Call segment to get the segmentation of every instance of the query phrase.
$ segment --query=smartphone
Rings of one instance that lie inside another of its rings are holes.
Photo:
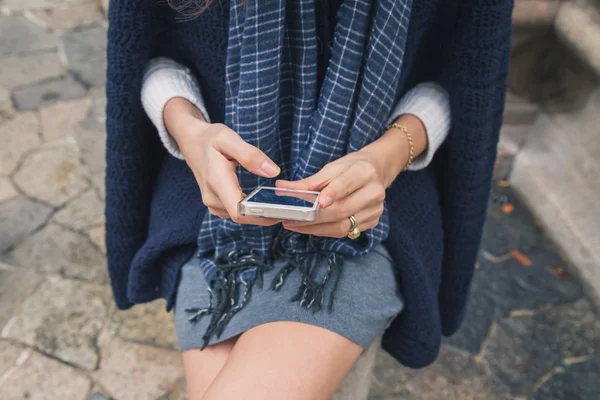
[[[278,219],[312,222],[316,220],[319,206],[318,200],[319,196],[319,192],[313,191],[285,189],[272,187],[260,186],[238,203],[238,211],[240,215],[247,216],[255,216]]]

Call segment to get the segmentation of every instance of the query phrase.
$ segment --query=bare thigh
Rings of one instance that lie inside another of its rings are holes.
[[[206,392],[202,400],[272,400],[323,400],[331,398],[361,353],[363,348],[353,342],[338,334],[321,327],[292,321],[278,321],[257,326],[243,333],[235,344],[227,360]]]
[[[201,400],[206,391],[226,362],[239,336],[237,336],[214,345],[208,346],[203,350],[197,349],[193,349],[182,352],[182,356],[184,367],[188,392],[191,400]]]

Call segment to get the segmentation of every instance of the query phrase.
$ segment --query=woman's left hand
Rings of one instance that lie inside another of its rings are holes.
[[[372,152],[362,150],[347,155],[326,165],[321,171],[311,177],[294,182],[281,180],[276,181],[276,187],[291,189],[322,191],[319,198],[320,208],[317,221],[311,222],[283,221],[284,227],[289,230],[301,233],[327,237],[340,238],[347,236],[351,225],[349,217],[354,214],[360,230],[364,231],[377,225],[384,209],[385,189],[384,167]]]
[[[320,208],[317,220],[312,222],[283,221],[285,229],[301,233],[336,238],[342,238],[348,235],[351,225],[349,217],[354,215],[359,228],[362,232],[377,226],[384,209],[385,191],[391,184],[406,165],[409,158],[409,143],[406,135],[396,129],[389,129],[381,137],[363,148],[328,164],[315,175],[298,181],[277,180],[276,186],[281,188],[320,191],[319,202]],[[427,148],[427,137],[425,127],[415,115],[404,114],[395,121],[405,126],[411,134],[414,144],[414,157],[420,154]]]

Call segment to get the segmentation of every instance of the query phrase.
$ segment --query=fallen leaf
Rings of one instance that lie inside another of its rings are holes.
[[[510,186],[510,183],[506,180],[497,180],[496,184],[498,187],[505,188]]]
[[[520,373],[524,373],[525,371],[525,365],[521,363],[520,363],[516,365],[516,370]]]
[[[567,276],[567,272],[565,268],[561,266],[557,265],[552,265],[548,267],[550,273],[554,276],[559,279],[565,279]]]
[[[533,263],[532,262],[526,255],[521,252],[517,250],[511,250],[511,255],[520,263],[524,266],[527,267],[531,267]]]
[[[514,205],[510,203],[505,203],[507,204],[502,205],[501,209],[503,213],[509,214],[513,212],[515,207],[514,206]]]

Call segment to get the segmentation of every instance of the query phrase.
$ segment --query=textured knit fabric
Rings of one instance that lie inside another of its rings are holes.
[[[322,327],[343,336],[365,349],[378,335],[382,334],[393,318],[400,313],[403,307],[403,301],[395,279],[395,270],[391,258],[383,245],[378,245],[369,253],[361,257],[349,258],[345,261],[343,274],[336,290],[336,307],[334,312],[314,312],[289,301],[295,294],[296,288],[300,283],[300,276],[296,274],[289,275],[287,282],[280,291],[273,291],[266,287],[254,287],[252,296],[244,308],[227,325],[219,338],[212,337],[208,344],[215,344],[240,334],[260,324],[277,321],[295,321]],[[175,323],[180,351],[199,348],[203,345],[202,334],[207,330],[209,320],[202,319],[190,325],[190,313],[185,310],[206,306],[210,301],[209,288],[200,268],[198,258],[194,256],[183,266],[175,303]],[[284,267],[286,260],[277,260],[272,270],[265,272],[265,281],[274,278],[279,268]],[[324,264],[319,270],[326,270]]]
[[[394,358],[411,367],[421,367],[433,362],[439,351],[441,334],[454,334],[462,320],[486,212],[498,136],[502,119],[510,50],[512,1],[486,0],[424,0],[413,3],[397,99],[420,82],[437,81],[449,93],[452,125],[449,135],[427,169],[401,173],[387,192],[386,201],[389,209],[390,233],[384,244],[393,258],[406,307],[384,333],[382,345]],[[198,80],[212,122],[224,122],[224,84],[229,8],[227,1],[218,2],[206,13],[191,21],[181,22],[176,13],[163,3],[149,0],[112,0],[109,10],[107,100],[106,238],[110,277],[116,304],[121,308],[163,297],[172,305],[181,267],[193,254],[196,247],[196,236],[205,212],[197,184],[185,162],[169,156],[142,107],[140,95],[144,70],[150,59],[160,56],[169,57],[189,67]],[[317,0],[317,15],[328,15],[332,24],[335,18],[328,13],[329,1]]]
[[[175,97],[184,98],[200,109],[206,121],[210,122],[199,86],[188,68],[171,59],[160,57],[150,61],[145,72],[142,88],[142,103],[145,111],[155,126],[166,149],[173,157],[185,159],[176,142],[171,136],[166,128],[163,117],[163,111],[168,101]],[[444,141],[450,129],[450,112],[448,94],[441,86],[433,82],[426,82],[418,85],[404,95],[399,103],[395,106],[387,122],[386,126],[404,114],[412,114],[422,121],[426,129],[428,146],[424,153],[415,158],[408,169],[414,171],[427,167],[433,158],[436,151]]]

